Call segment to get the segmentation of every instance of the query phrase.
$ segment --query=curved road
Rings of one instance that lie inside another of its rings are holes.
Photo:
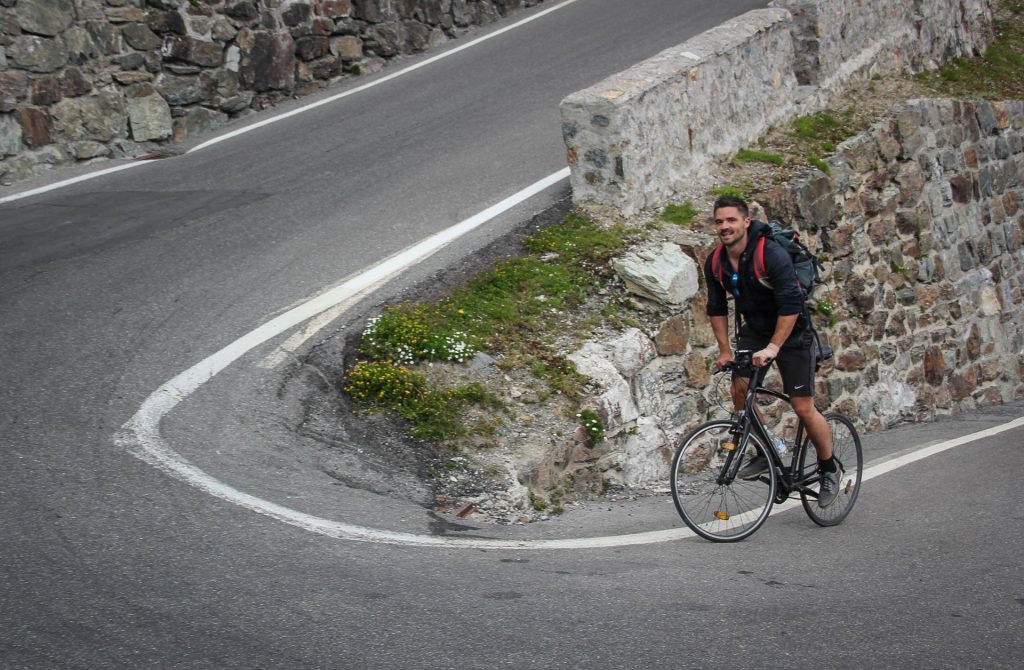
[[[797,511],[777,515],[750,541],[726,548],[688,540],[582,550],[424,547],[349,541],[310,532],[206,493],[130,455],[114,437],[156,388],[292,307],[564,167],[556,104],[564,95],[750,8],[759,2],[636,1],[580,0],[412,73],[202,150],[0,205],[0,519],[0,666],[7,668],[581,668],[657,668],[780,665],[799,653],[828,665],[1009,666],[1021,640],[1021,495],[1012,474],[1022,466],[1020,428],[930,458],[869,482],[853,517],[839,529],[817,530]],[[406,496],[386,500],[322,476],[330,454],[313,452],[280,427],[277,403],[288,403],[289,385],[268,361],[291,329],[246,353],[164,418],[160,431],[183,457],[227,486],[300,512],[401,533],[425,533],[430,519]],[[512,540],[671,530],[679,526],[666,498],[590,508],[525,529],[448,528],[441,532]],[[564,181],[482,226],[387,286],[391,292],[475,250],[509,226],[565,197]],[[1005,423],[1022,413],[1014,406],[870,443],[875,459],[887,458],[899,449]],[[836,641],[828,662],[819,654],[818,626]],[[542,5],[497,27],[548,9]],[[981,514],[963,514],[965,499]]]

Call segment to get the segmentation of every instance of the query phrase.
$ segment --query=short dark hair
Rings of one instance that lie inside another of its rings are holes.
[[[745,219],[749,216],[749,209],[745,200],[739,196],[729,195],[725,195],[720,197],[714,202],[713,211],[716,211],[721,208],[726,207],[736,207]]]

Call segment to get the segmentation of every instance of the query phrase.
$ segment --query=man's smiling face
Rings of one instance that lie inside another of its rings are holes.
[[[717,209],[714,213],[714,220],[716,233],[724,245],[731,248],[735,247],[741,250],[745,248],[747,240],[747,231],[751,222],[750,218],[743,215],[737,207],[728,206]]]

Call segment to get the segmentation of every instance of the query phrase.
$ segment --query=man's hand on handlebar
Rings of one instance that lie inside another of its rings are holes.
[[[721,353],[715,363],[716,369],[720,371],[726,368],[726,366],[733,362],[734,358],[731,352]]]
[[[753,364],[758,367],[762,367],[770,364],[779,353],[779,347],[773,343],[769,343],[765,348],[754,353],[752,357]]]

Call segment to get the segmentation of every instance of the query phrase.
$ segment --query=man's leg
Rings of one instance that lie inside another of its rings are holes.
[[[823,415],[816,409],[812,397],[792,397],[791,402],[795,412],[804,425],[811,440],[815,447],[819,461],[825,461],[832,457],[832,441],[831,430]]]
[[[745,377],[733,377],[731,390],[734,409],[738,412],[744,408],[746,395],[749,385],[750,379]]]
[[[839,483],[840,475],[833,457],[831,430],[826,419],[815,409],[812,397],[798,397],[790,399],[794,409],[806,427],[808,435],[815,447],[818,456],[820,481],[818,496],[818,506],[824,508],[829,506],[836,500],[839,493]]]

